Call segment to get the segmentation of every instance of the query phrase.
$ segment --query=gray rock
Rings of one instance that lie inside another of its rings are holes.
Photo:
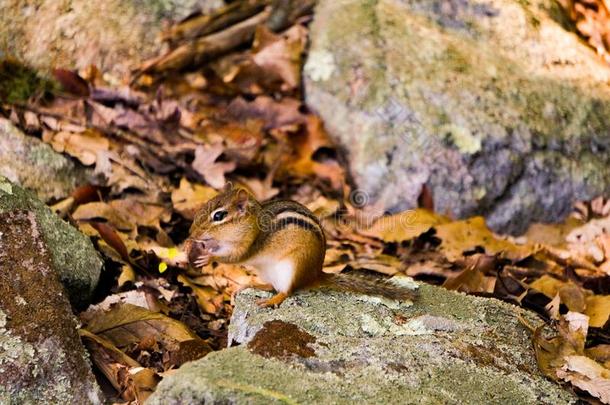
[[[311,46],[305,69],[306,100],[309,107],[321,115],[329,132],[346,149],[355,183],[380,210],[397,211],[413,207],[424,183],[431,189],[437,211],[460,217],[483,214],[495,230],[516,233],[523,232],[531,221],[555,221],[565,217],[575,199],[586,199],[610,192],[610,88],[610,69],[567,26],[557,1],[549,0],[375,0],[320,0],[311,27]]]
[[[88,237],[84,235],[56,215],[30,192],[10,182],[0,175],[0,213],[10,212],[14,210],[24,210],[31,211],[35,216],[45,243],[50,253],[53,267],[67,290],[71,303],[78,307],[86,306],[91,297],[92,293],[98,282],[102,265],[102,260]]]
[[[86,354],[77,332],[77,323],[52,264],[52,257],[45,242],[35,214],[28,211],[17,210],[0,213],[0,404],[102,404],[101,394],[90,368]]]
[[[41,0],[33,2],[26,0],[2,0],[0,18],[0,56],[10,55],[26,62],[37,69],[46,70],[53,67],[68,68],[83,68],[93,64],[105,72],[109,72],[120,78],[142,61],[155,55],[160,49],[159,36],[166,21],[179,20],[198,9],[208,10],[223,4],[222,0],[108,0],[104,1],[72,0]]]
[[[35,137],[27,136],[16,127],[8,119],[0,118],[0,175],[21,186],[34,192],[41,200],[46,201],[66,197],[78,186],[86,183],[91,175],[90,171],[78,166],[70,159],[56,152],[52,148]]]
[[[324,291],[303,292],[291,297],[275,310],[259,308],[254,302],[266,292],[247,290],[238,295],[230,329],[230,339],[242,345],[210,354],[204,358],[187,364],[160,383],[149,404],[245,403],[256,404],[283,402],[288,403],[361,404],[367,403],[400,404],[414,403],[457,404],[572,404],[577,400],[571,393],[543,377],[538,370],[529,333],[518,320],[518,315],[535,324],[541,323],[535,314],[493,299],[476,298],[427,285],[420,285],[421,298],[412,305],[341,293]]]

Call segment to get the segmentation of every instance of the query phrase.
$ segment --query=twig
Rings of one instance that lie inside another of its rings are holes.
[[[222,31],[198,39],[192,43],[182,45],[166,54],[144,63],[139,72],[135,75],[134,80],[138,78],[141,73],[157,73],[169,70],[177,70],[193,64],[199,64],[211,58],[216,57],[234,49],[252,40],[257,26],[265,21],[271,13],[269,8],[249,18]]]
[[[266,5],[269,5],[270,0],[252,0],[254,1],[236,2],[231,4],[216,11],[211,14],[203,15],[188,19],[170,28],[168,32],[162,36],[162,39],[175,43],[180,41],[193,39],[219,31],[246,19],[263,10]]]

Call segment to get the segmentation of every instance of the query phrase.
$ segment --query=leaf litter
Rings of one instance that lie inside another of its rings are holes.
[[[57,67],[54,97],[34,97],[27,103],[3,103],[0,110],[30,135],[39,137],[58,151],[96,170],[93,183],[54,203],[52,208],[93,238],[106,263],[97,303],[81,314],[81,336],[96,366],[114,389],[117,401],[144,402],[164,376],[189,361],[225,347],[233,294],[245,286],[262,284],[248,269],[236,265],[212,263],[200,270],[189,268],[183,248],[194,213],[229,181],[248,189],[259,199],[290,198],[307,205],[321,220],[329,242],[324,266],[327,272],[356,271],[378,273],[380,277],[401,274],[458,291],[497,298],[534,310],[543,320],[540,325],[528,325],[540,370],[554,380],[571,385],[584,399],[610,402],[610,201],[601,198],[577,204],[573,215],[561,224],[534,224],[522,238],[495,235],[480,217],[456,220],[434,212],[431,191],[424,187],[419,208],[384,216],[354,197],[339,150],[328,136],[321,120],[303,105],[301,75],[312,2],[278,2],[274,8],[266,1],[237,1],[209,15],[196,14],[169,28],[163,37],[170,50],[137,68],[130,84],[107,83],[95,66],[75,72]],[[591,19],[590,11],[579,12],[587,18]]]

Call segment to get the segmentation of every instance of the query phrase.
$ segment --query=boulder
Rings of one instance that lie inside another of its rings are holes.
[[[319,0],[310,32],[311,45],[305,68],[305,89],[307,105],[322,117],[329,132],[346,151],[352,175],[362,197],[380,211],[397,211],[414,207],[424,184],[431,190],[436,210],[457,217],[484,214],[493,230],[519,234],[533,221],[551,222],[563,219],[575,201],[610,193],[610,70],[572,30],[557,2],[553,0],[386,0],[372,1],[350,0]]]
[[[71,302],[79,308],[87,305],[98,282],[103,262],[94,247],[89,238],[84,235],[56,215],[30,192],[10,182],[0,175],[0,214],[20,210],[31,212],[35,217],[45,244],[49,252],[52,265],[66,289]]]
[[[53,267],[53,257],[47,247],[35,213],[23,210],[14,210],[0,213],[0,404],[31,404],[35,403],[64,404],[102,404],[101,394],[90,367],[86,353],[81,343],[77,330],[77,322],[71,311],[70,305]]]
[[[27,136],[7,119],[0,118],[0,175],[5,177],[12,182],[32,191],[43,201],[47,201],[66,197],[78,186],[86,183],[91,176],[91,172],[77,165],[69,158],[56,152],[52,148],[35,137]]]
[[[0,16],[0,58],[9,55],[17,58],[40,70],[47,70],[51,68],[79,69],[94,64],[103,71],[111,73],[117,79],[124,77],[142,61],[155,55],[160,49],[159,36],[165,24],[173,20],[179,20],[200,9],[206,10],[223,4],[222,0],[113,0],[99,1],[77,0],[41,0],[34,2],[26,0],[3,0]]]
[[[278,309],[261,309],[254,302],[268,293],[247,289],[238,296],[230,327],[229,340],[242,345],[212,353],[204,358],[184,365],[175,373],[163,379],[148,404],[214,403],[328,403],[339,404],[370,403],[404,404],[409,403],[559,404],[576,403],[576,396],[541,376],[536,364],[530,334],[517,318],[522,317],[537,325],[540,321],[535,314],[496,300],[473,297],[428,285],[420,285],[421,296],[415,304],[394,302],[370,297],[320,290],[300,293],[288,298]]]

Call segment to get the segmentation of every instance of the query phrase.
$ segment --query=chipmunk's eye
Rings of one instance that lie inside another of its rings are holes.
[[[212,214],[212,220],[215,222],[219,222],[223,220],[227,216],[228,212],[225,210],[218,210]]]

